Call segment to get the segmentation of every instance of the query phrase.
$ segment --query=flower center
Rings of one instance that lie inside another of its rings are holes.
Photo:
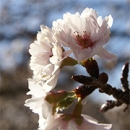
[[[80,36],[78,32],[74,32],[76,33],[76,40],[77,44],[81,46],[83,50],[84,49],[90,47],[92,47],[93,43],[90,37],[91,36],[87,34],[85,30],[84,33],[85,34],[81,36],[81,34]]]

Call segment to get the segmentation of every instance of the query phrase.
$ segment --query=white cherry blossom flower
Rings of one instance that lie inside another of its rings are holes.
[[[72,52],[68,51],[65,51],[61,45],[60,43],[60,39],[57,36],[56,32],[52,29],[49,28],[45,26],[41,26],[41,30],[37,35],[37,40],[33,43],[30,46],[29,53],[30,51],[31,56],[30,67],[33,71],[34,77],[37,81],[37,82],[41,83],[45,91],[49,91],[54,88],[57,82],[58,76],[60,71],[60,67],[62,63],[62,61]]]
[[[77,117],[72,117],[74,116],[67,114],[69,115],[65,114],[67,115],[58,115],[57,117],[53,118],[46,123],[46,127],[44,126],[42,127],[44,128],[40,130],[110,130],[112,126],[111,124],[105,124],[97,123],[97,121],[91,117],[88,116],[83,114],[81,116]],[[79,121],[80,123],[78,123]],[[81,119],[81,122],[80,121]]]
[[[116,56],[103,48],[103,45],[107,43],[109,39],[110,31],[110,27],[112,26],[113,20],[110,14],[109,16],[108,16],[103,19],[100,15],[98,18],[98,15],[96,11],[91,8],[86,8],[81,14],[81,16],[78,12],[74,14],[67,13],[63,15],[63,19],[59,19],[59,20],[53,22],[53,28],[57,29],[59,32],[59,36],[62,40],[64,43],[62,44],[70,48],[78,61],[80,62],[85,59],[93,57],[95,55],[108,59],[116,59]]]
[[[42,87],[42,86],[37,83],[36,83],[34,79],[29,79],[28,82],[30,91],[26,94],[29,95],[33,96],[32,97],[32,98],[26,100],[25,102],[25,106],[30,108],[33,112],[38,114],[39,116],[39,129],[42,125],[42,128],[44,124],[45,125],[47,121],[47,119],[51,118],[52,114],[52,104],[48,103],[45,99],[46,95],[50,92],[45,92]]]

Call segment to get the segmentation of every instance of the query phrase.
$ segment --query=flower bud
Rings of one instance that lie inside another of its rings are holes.
[[[82,75],[74,75],[76,76],[72,76],[72,80],[73,79],[78,82],[84,84],[88,85],[89,84],[94,80],[90,77]]]
[[[76,94],[78,98],[84,99],[84,98],[93,92],[96,88],[94,86],[90,86],[82,85],[73,90]]]
[[[99,77],[99,70],[98,65],[96,61],[97,60],[91,59],[89,59],[85,61],[85,67],[87,71],[92,77],[97,78]]]
[[[103,104],[100,109],[101,112],[105,112],[109,109],[108,108],[107,104]]]
[[[108,75],[104,72],[102,72],[99,76],[99,80],[104,83],[107,83],[108,79]]]

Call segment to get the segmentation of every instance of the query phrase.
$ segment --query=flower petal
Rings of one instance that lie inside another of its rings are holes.
[[[102,58],[104,58],[108,60],[117,60],[117,56],[114,54],[110,52],[109,52],[103,48],[102,49],[100,52],[99,51],[97,55]]]

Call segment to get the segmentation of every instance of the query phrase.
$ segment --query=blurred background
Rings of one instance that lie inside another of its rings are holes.
[[[47,26],[52,27],[52,21],[62,18],[63,14],[67,12],[75,13],[76,12],[82,12],[86,7],[93,8],[98,12],[98,14],[104,17],[111,14],[114,20],[113,25],[111,29],[111,37],[108,44],[105,47],[110,51],[117,54],[118,58],[117,62],[112,62],[101,59],[97,59],[100,67],[100,72],[104,71],[109,74],[109,83],[115,87],[120,88],[121,86],[120,82],[121,72],[122,67],[126,62],[130,61],[130,0],[18,0],[0,0],[0,130],[36,130],[38,126],[38,115],[34,114],[27,108],[24,105],[25,100],[31,97],[25,95],[29,91],[28,88],[27,79],[32,77],[32,72],[29,67],[30,56],[28,52],[29,47],[31,43],[35,40],[37,32],[40,30],[40,25],[43,24]],[[99,122],[108,123],[114,124],[112,130],[130,130],[130,108],[125,112],[123,112],[125,105],[120,106],[122,107],[112,109],[105,113],[100,113],[100,106],[108,100],[113,99],[112,97],[104,94],[100,94],[97,90],[87,98],[85,106],[83,112],[99,120]],[[70,90],[73,88],[78,86],[79,84],[71,80],[71,76],[77,74],[82,74],[87,75],[87,74],[82,67],[81,69],[79,65],[74,67],[67,67],[62,70],[59,79],[58,84],[58,88],[62,87],[66,87]],[[129,79],[130,82],[130,76]]]

